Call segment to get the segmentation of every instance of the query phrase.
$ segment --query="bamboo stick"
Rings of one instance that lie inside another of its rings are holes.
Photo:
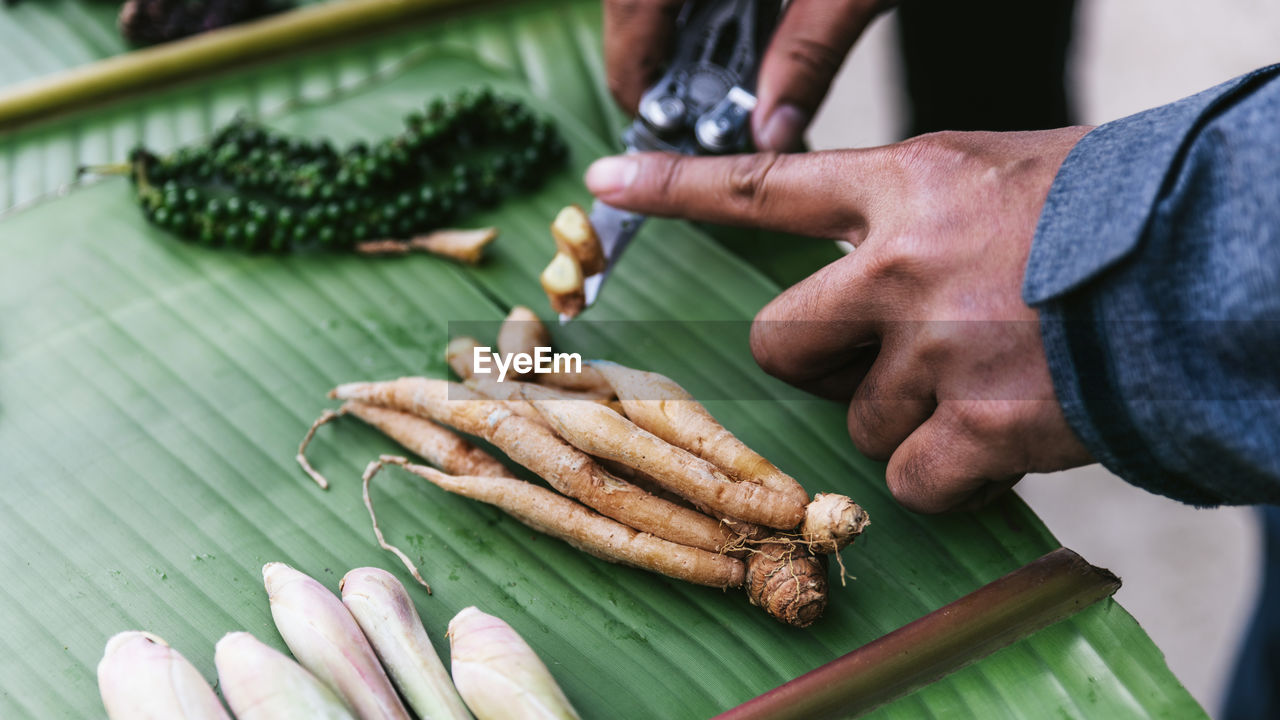
[[[189,38],[142,49],[20,83],[0,92],[0,128],[5,129],[115,96],[280,53],[374,29],[399,26],[410,18],[468,4],[462,0],[334,0],[203,33]]]
[[[859,716],[932,682],[1116,593],[1121,581],[1110,571],[1092,566],[1070,549],[1059,548],[987,585],[864,646],[722,714],[713,720],[817,720],[821,718]]]

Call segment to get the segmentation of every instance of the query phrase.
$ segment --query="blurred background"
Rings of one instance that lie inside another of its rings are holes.
[[[1171,668],[1211,715],[1218,715],[1239,639],[1254,605],[1259,584],[1260,534],[1254,511],[1244,508],[1197,509],[1135,489],[1097,465],[1063,473],[1028,477],[1017,489],[1063,543],[1124,578],[1118,597],[1164,651]],[[1220,0],[1210,3],[1187,0],[1081,0],[1068,65],[1068,89],[1078,123],[1099,124],[1192,94],[1255,68],[1280,61],[1280,4],[1270,0]],[[897,47],[897,20],[891,13],[872,26],[844,67],[825,106],[816,118],[809,138],[817,149],[887,144],[902,137],[907,125],[902,65]]]

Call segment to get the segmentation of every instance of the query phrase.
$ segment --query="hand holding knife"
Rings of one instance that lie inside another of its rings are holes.
[[[749,119],[756,102],[754,92],[759,63],[780,14],[780,0],[689,0],[677,20],[676,50],[664,75],[640,100],[637,118],[622,136],[627,153],[655,151],[697,155],[726,154],[745,151],[750,147]],[[592,307],[606,279],[647,216],[615,208],[596,200],[589,215],[606,257],[605,269],[584,279],[585,308]],[[562,325],[571,318],[561,314]]]

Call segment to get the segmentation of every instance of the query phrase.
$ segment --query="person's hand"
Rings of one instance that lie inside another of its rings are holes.
[[[767,154],[704,158],[643,154],[600,159],[586,172],[587,187],[605,203],[642,213],[752,226],[850,241],[857,249],[778,296],[759,313],[752,326],[751,345],[756,359],[768,373],[819,394],[850,402],[847,425],[854,444],[869,457],[888,460],[887,483],[896,499],[921,513],[975,507],[1014,484],[1026,472],[1060,470],[1092,461],[1067,424],[1054,394],[1035,311],[1021,301],[1020,290],[1034,229],[1057,169],[1087,127],[1024,133],[938,133],[881,148],[787,155]]]
[[[757,86],[758,105],[752,115],[753,137],[760,150],[795,150],[844,59],[857,38],[879,11],[893,4],[893,0],[791,0],[763,59]],[[608,86],[618,104],[634,114],[643,93],[657,81],[671,54],[674,22],[685,0],[604,0],[604,46]]]

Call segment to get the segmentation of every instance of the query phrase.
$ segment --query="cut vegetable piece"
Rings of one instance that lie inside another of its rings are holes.
[[[791,502],[807,505],[810,497],[798,482],[748,447],[726,429],[691,395],[671,379],[657,373],[636,370],[613,363],[596,361],[591,363],[608,381],[621,401],[628,418],[637,425],[672,444],[679,446],[707,460],[739,481],[759,483],[772,490],[785,494]]]
[[[158,636],[142,631],[120,632],[109,639],[97,670],[99,689],[108,717],[112,720],[231,720],[207,681],[189,661]]]
[[[263,566],[263,575],[273,619],[283,639],[299,662],[339,695],[361,720],[409,720],[409,716],[355,620],[339,599],[316,580],[282,563],[274,562]]]
[[[655,497],[607,472],[588,456],[565,442],[543,423],[521,416],[503,402],[485,399],[456,400],[451,398],[467,397],[468,388],[444,381],[425,378],[402,378],[394,381],[344,384],[331,391],[330,397],[347,400],[353,399],[417,414],[484,439],[505,452],[512,460],[544,478],[557,490],[622,523],[673,542],[713,551],[734,545],[738,536],[710,517]]]
[[[535,313],[525,306],[514,306],[502,323],[497,336],[498,352],[507,357],[520,354],[533,356],[537,347],[551,348],[551,339],[548,330]],[[517,373],[512,369],[517,379],[527,377],[530,373]]]
[[[355,246],[356,252],[367,255],[403,255],[415,251],[420,251],[452,259],[469,264],[478,264],[482,258],[485,247],[497,237],[499,231],[494,227],[474,229],[447,229],[439,230],[407,240],[385,239],[359,242]]]
[[[233,632],[224,636],[216,645],[215,657],[220,689],[238,720],[355,720],[350,710],[328,687],[295,661],[246,632]]]
[[[499,618],[484,613],[473,607],[463,608],[450,622],[447,635],[450,639],[452,671],[455,685],[478,720],[581,720],[546,666],[534,651],[513,628]]]
[[[558,252],[570,255],[576,258],[583,274],[590,276],[603,271],[606,265],[605,255],[598,236],[585,211],[575,203],[562,209],[551,224],[551,231],[556,243]]]
[[[405,588],[393,575],[379,568],[365,567],[349,571],[340,582],[343,603],[354,617],[399,691],[419,718],[433,720],[470,720],[470,716],[447,671],[433,648],[419,615]]]
[[[467,380],[475,374],[475,355],[477,348],[481,347],[476,339],[464,336],[452,339],[446,347],[446,360],[449,366],[460,379]]]
[[[734,481],[709,462],[644,430],[608,407],[594,403],[560,399],[548,389],[531,386],[523,390],[524,397],[534,405],[557,433],[571,444],[586,453],[620,462],[641,471],[663,486],[719,517],[729,517],[784,530],[796,527],[805,518],[805,506],[761,485]]]
[[[863,508],[844,495],[825,493],[818,493],[806,508],[801,532],[809,550],[816,553],[835,553],[852,542],[870,523],[869,517]]]
[[[584,280],[583,272],[575,257],[561,252],[556,254],[540,276],[541,284],[549,299],[552,309],[561,314],[573,317],[579,314],[585,307]]]
[[[413,238],[409,244],[412,249],[425,251],[440,256],[448,257],[469,264],[478,264],[482,257],[484,248],[497,237],[499,230],[495,227],[465,230],[459,229],[440,230]]]
[[[545,534],[565,541],[576,548],[603,560],[638,567],[692,583],[722,588],[737,587],[744,583],[745,570],[742,561],[732,557],[676,543],[639,531],[602,515],[580,503],[539,486],[517,479],[452,476],[429,467],[410,463],[401,457],[383,456],[380,460],[371,463],[365,472],[366,486],[383,464],[396,464],[449,492],[496,506],[527,526]]]

